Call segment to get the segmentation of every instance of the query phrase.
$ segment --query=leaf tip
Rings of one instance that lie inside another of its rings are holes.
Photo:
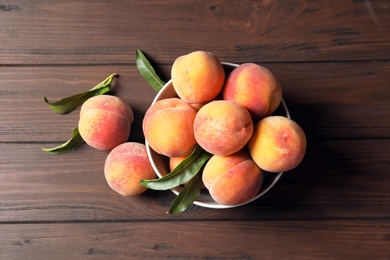
[[[141,179],[139,184],[143,186],[146,186],[144,184],[145,180],[143,179]]]

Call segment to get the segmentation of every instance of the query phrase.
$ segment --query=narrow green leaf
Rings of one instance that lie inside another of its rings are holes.
[[[199,197],[202,187],[202,183],[201,172],[199,171],[183,188],[179,193],[176,198],[172,201],[171,206],[168,212],[166,213],[171,214],[177,214],[181,213],[187,209],[188,207],[192,205],[195,200]]]
[[[165,176],[159,179],[147,180],[141,180],[140,184],[148,188],[155,190],[166,190],[171,189],[180,185],[184,183],[194,177],[201,169],[204,164],[212,155],[204,150],[198,145],[193,152],[175,168],[172,172]]]
[[[107,92],[111,89],[111,85],[113,78],[118,75],[115,72],[108,77],[97,85],[88,91],[70,96],[62,99],[58,101],[51,102],[47,100],[47,99],[44,95],[43,100],[50,108],[54,111],[58,113],[63,114],[67,113],[73,110],[78,106],[82,104],[89,98],[97,95],[101,95]]]
[[[56,147],[50,148],[42,148],[43,151],[54,154],[60,154],[69,152],[74,150],[84,143],[84,141],[79,133],[78,128],[73,129],[72,138],[63,144],[60,145]]]
[[[159,92],[161,89],[165,84],[156,73],[154,69],[151,65],[150,63],[141,50],[137,49],[136,52],[136,65],[140,73],[147,82],[151,85],[153,89]]]

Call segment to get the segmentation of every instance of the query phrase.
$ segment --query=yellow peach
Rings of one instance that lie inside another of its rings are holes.
[[[199,110],[195,118],[194,125],[194,133],[197,143],[208,152],[217,155],[228,155],[236,152],[242,149],[250,139],[253,132],[253,122],[248,110],[236,102],[221,100],[217,100],[208,103]]]
[[[139,183],[143,179],[153,179],[157,177],[148,158],[145,145],[140,143],[130,142],[126,142],[114,148],[107,156],[104,167],[104,172],[107,183],[113,190],[124,196],[130,196],[139,195],[148,189]]]
[[[281,172],[288,171],[299,165],[303,158],[306,150],[306,137],[304,131],[297,123],[290,119],[282,116],[270,116],[264,118],[255,124],[255,129],[253,135],[248,144],[249,152],[252,158],[261,169],[271,172]]]
[[[84,102],[80,110],[80,118],[78,124],[79,132],[84,141],[90,146],[100,150],[110,150],[114,148],[118,145],[127,141],[131,131],[131,124],[134,118],[132,109],[118,97],[109,95],[98,95],[90,98]]]
[[[221,63],[216,56],[210,53],[202,51],[195,51],[177,58],[174,62],[171,71],[171,76],[173,87],[180,98],[189,103],[202,103],[211,101],[221,92],[225,79],[225,72]]]
[[[146,112],[143,121],[143,130],[146,141],[155,152],[170,157],[175,157],[186,156],[190,154],[196,146],[196,142],[193,131],[193,124],[197,111],[188,103],[178,98],[168,98],[155,102]]]
[[[261,170],[253,161],[245,150],[241,150],[236,153],[225,156],[214,155],[206,164],[203,172],[202,179],[204,184],[209,191],[212,198],[218,203],[228,205],[235,205],[247,202],[255,197],[258,193],[262,185],[263,175]]]
[[[282,89],[280,84],[272,72],[265,67],[252,63],[244,63],[235,68],[227,77],[225,84],[222,91],[222,96],[224,100],[231,100],[239,103],[248,109],[251,114],[253,119],[256,121],[263,117],[271,115],[276,110],[280,103],[282,98]]]

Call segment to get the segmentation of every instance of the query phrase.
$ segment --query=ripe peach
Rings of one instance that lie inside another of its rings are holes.
[[[199,145],[208,152],[217,155],[227,155],[232,154],[242,149],[250,139],[253,132],[253,122],[248,110],[236,102],[223,100],[218,100],[207,103],[199,110],[195,118],[194,125],[194,130],[195,138]]]
[[[225,79],[225,73],[222,65],[216,56],[210,53],[202,51],[196,51],[186,55],[180,56],[174,62],[171,71],[171,77],[173,86],[179,97],[185,101],[191,103],[201,103],[213,100],[220,92],[223,86]]]
[[[300,126],[295,122],[288,118],[280,116],[269,116],[256,123],[254,132],[252,137],[248,144],[250,154],[252,158],[261,169],[271,172],[282,172],[290,170],[296,167],[302,160],[304,156],[306,148],[306,137],[304,132]]]
[[[84,141],[92,147],[101,150],[110,150],[118,145],[127,141],[131,131],[131,124],[133,121],[134,117],[132,109],[118,97],[109,95],[98,95],[90,98],[86,101],[83,104],[80,111],[80,118],[78,124],[79,132]]]
[[[204,184],[209,191],[212,198],[218,203],[228,205],[234,205],[244,203],[255,197],[258,193],[261,187],[263,176],[261,169],[252,161],[246,150],[240,150],[239,152],[226,156],[221,156],[215,155],[206,163],[202,177]]]
[[[226,100],[231,100],[239,103],[248,109],[255,121],[263,117],[271,115],[276,110],[280,103],[282,98],[282,89],[280,84],[274,75],[266,68],[253,63],[244,63],[233,70],[228,76],[222,91],[222,97]]]
[[[104,169],[105,177],[110,187],[115,191],[124,196],[131,196],[143,193],[147,188],[139,184],[142,179],[153,179],[157,177],[148,158],[146,147],[144,144],[132,142],[126,142],[114,148],[108,155],[105,162]]]
[[[196,142],[193,131],[193,124],[197,111],[188,103],[178,98],[168,98],[155,102],[146,112],[143,121],[143,131],[147,142],[154,151],[165,156],[172,157],[186,156],[190,154],[196,146]]]

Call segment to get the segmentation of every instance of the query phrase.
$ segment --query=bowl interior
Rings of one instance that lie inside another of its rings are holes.
[[[209,194],[207,189],[203,189],[200,195],[194,203],[196,205],[209,208],[213,208],[220,209],[236,207],[249,203],[261,197],[272,188],[282,175],[282,172],[278,173],[269,173],[263,171],[264,176],[262,186],[258,194],[252,199],[242,204],[234,205],[223,205],[215,202]],[[169,158],[157,153],[150,147],[146,141],[146,146],[148,155],[152,165],[155,171],[159,178],[166,175],[170,172],[169,167]],[[158,101],[167,98],[178,97],[173,87],[171,80],[165,84],[165,85],[159,92],[156,96],[152,103],[153,104]],[[273,115],[279,115],[291,118],[287,107],[283,99],[278,108]],[[222,62],[227,76],[238,64]],[[171,191],[177,195],[180,191],[180,187],[175,188]]]

